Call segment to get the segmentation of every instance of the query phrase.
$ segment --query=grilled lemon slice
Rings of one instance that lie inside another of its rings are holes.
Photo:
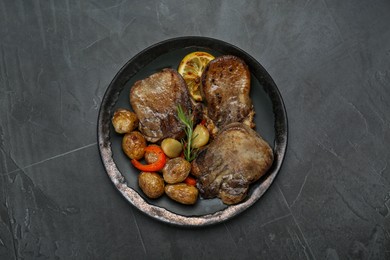
[[[179,65],[178,70],[179,74],[181,74],[185,81],[189,90],[191,97],[196,101],[202,101],[202,97],[200,92],[201,76],[203,71],[208,63],[216,57],[206,52],[197,51],[187,54],[182,60]]]

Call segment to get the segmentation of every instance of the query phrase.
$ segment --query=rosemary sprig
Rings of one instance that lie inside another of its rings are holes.
[[[181,144],[182,142],[184,154],[185,159],[190,162],[196,158],[197,154],[197,150],[192,148],[192,143],[196,136],[193,136],[193,130],[194,124],[192,116],[193,115],[189,112],[187,115],[182,109],[181,105],[178,105],[177,108],[178,117],[180,120],[184,125],[184,129],[187,139],[186,141],[182,139]]]

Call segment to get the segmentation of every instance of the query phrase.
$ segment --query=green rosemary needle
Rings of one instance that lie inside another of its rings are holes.
[[[186,114],[180,104],[179,106],[178,104],[177,109],[178,117],[180,121],[184,124],[184,129],[186,136],[187,140],[186,141],[182,139],[182,142],[184,154],[185,159],[190,162],[196,158],[197,154],[196,150],[192,148],[192,143],[196,136],[193,136],[193,129],[194,125],[191,113]]]

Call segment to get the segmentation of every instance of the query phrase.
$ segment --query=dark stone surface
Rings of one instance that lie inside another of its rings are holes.
[[[0,259],[138,259],[143,258],[184,259],[188,258],[251,259],[255,257],[273,259],[390,259],[390,166],[390,148],[390,2],[384,0],[372,1],[300,0],[294,1],[61,1],[22,1],[0,0]],[[259,61],[273,77],[284,99],[289,119],[289,144],[286,159],[274,183],[264,196],[248,210],[225,223],[198,229],[179,228],[155,221],[129,205],[115,189],[106,174],[100,160],[96,140],[96,128],[98,109],[103,95],[110,81],[127,60],[150,45],[166,39],[189,35],[208,36],[226,41],[243,49]]]

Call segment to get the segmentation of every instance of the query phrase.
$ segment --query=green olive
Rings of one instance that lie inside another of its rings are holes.
[[[173,158],[178,157],[182,151],[182,144],[178,141],[172,138],[167,138],[163,140],[161,144],[161,147],[164,152],[168,157]]]
[[[192,143],[192,147],[195,148],[199,148],[207,144],[209,140],[209,132],[207,128],[203,125],[200,125],[200,124],[196,126],[193,132],[193,135],[194,139]]]

